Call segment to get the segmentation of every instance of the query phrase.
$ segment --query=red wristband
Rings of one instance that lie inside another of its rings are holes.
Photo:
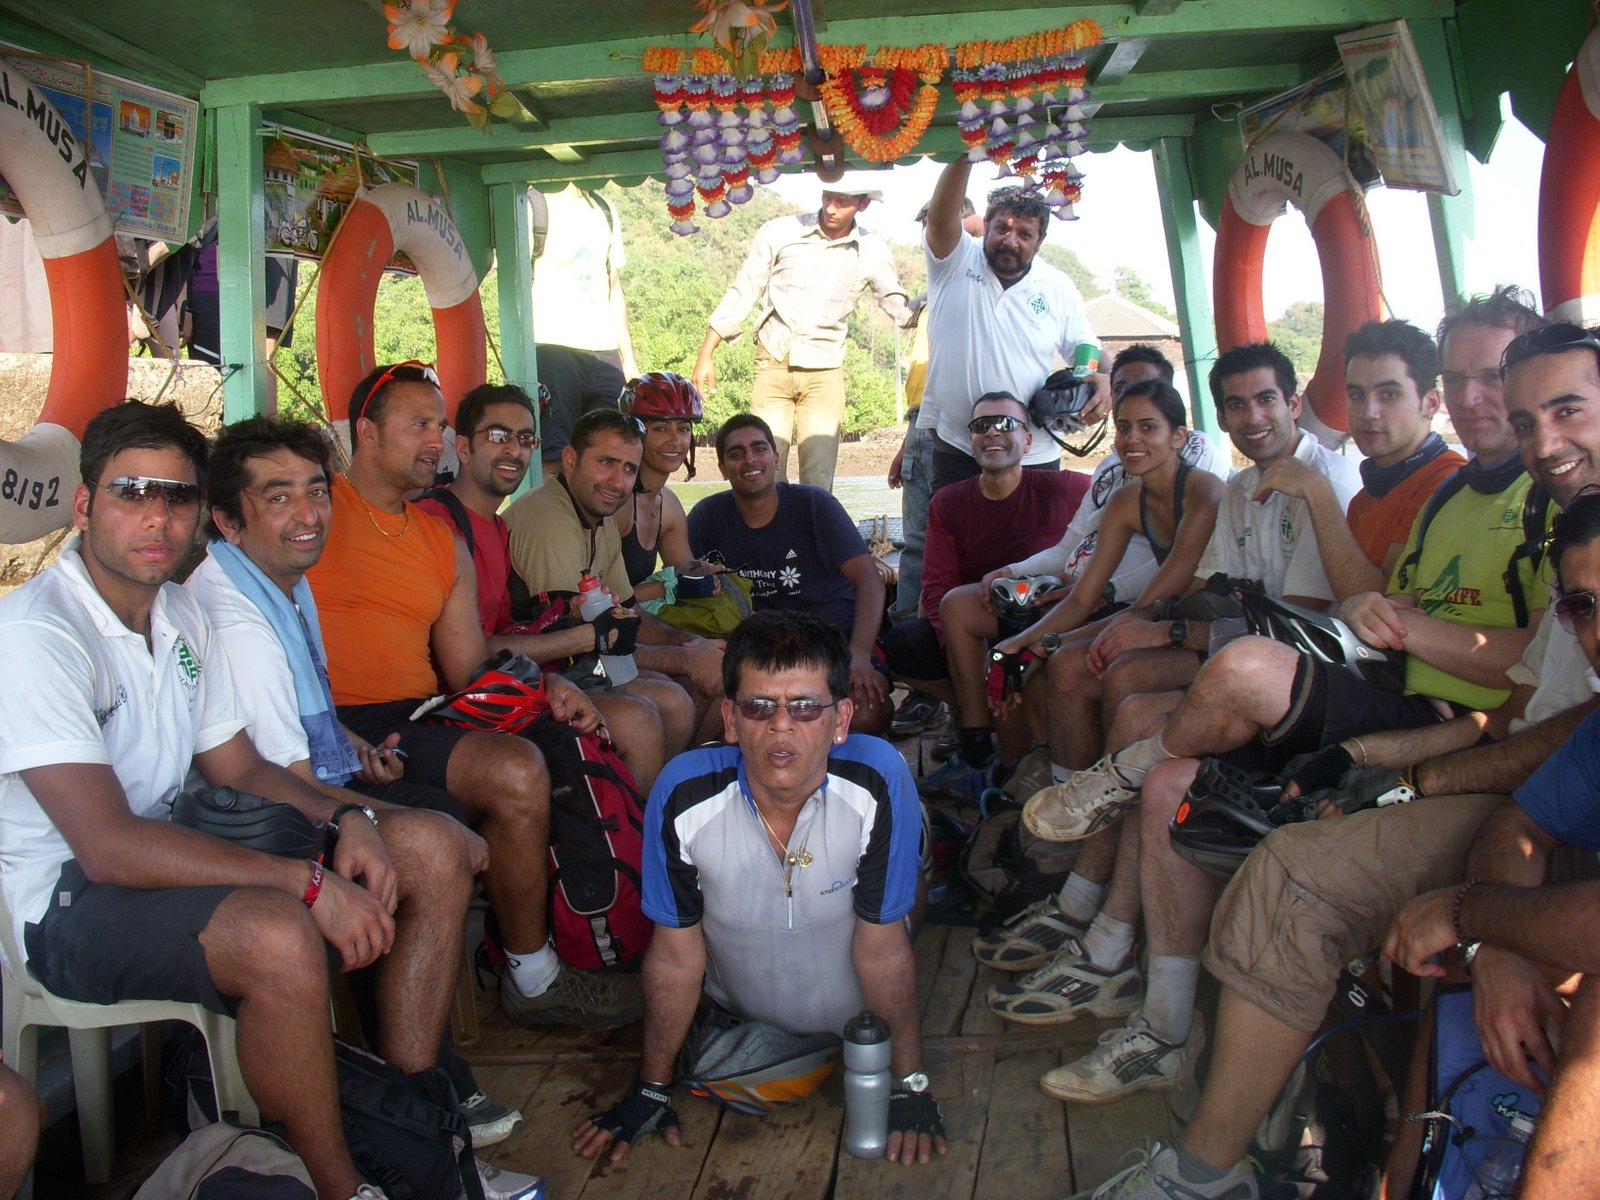
[[[324,877],[324,869],[321,862],[314,861],[310,864],[312,869],[310,880],[301,899],[308,909],[312,908],[320,895]]]

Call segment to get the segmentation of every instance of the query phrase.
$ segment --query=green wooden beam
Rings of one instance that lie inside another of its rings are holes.
[[[1207,276],[1198,235],[1195,192],[1183,140],[1176,138],[1157,138],[1152,148],[1178,315],[1193,427],[1203,430],[1225,447],[1226,442],[1204,379],[1218,351]]]
[[[484,183],[572,181],[586,183],[659,177],[662,169],[660,150],[650,148],[593,155],[580,164],[568,164],[541,158],[485,165],[481,170]],[[1186,114],[1166,114],[1141,117],[1104,118],[1093,123],[1088,145],[1092,149],[1109,149],[1122,141],[1143,141],[1158,137],[1185,137],[1193,131],[1194,119]],[[932,128],[919,144],[916,156],[949,157],[965,149],[957,129],[950,127]]]
[[[220,355],[224,377],[224,421],[232,423],[267,410],[269,373],[265,361],[265,199],[262,178],[262,140],[258,135],[261,114],[256,106],[245,104],[221,108],[216,113],[218,207],[218,269],[221,339]]]
[[[502,182],[489,188],[489,206],[496,254],[498,299],[500,314],[500,354],[508,382],[523,387],[531,396],[537,393],[538,366],[532,315],[532,256],[527,191],[523,185]],[[543,483],[541,457],[534,453],[528,474],[517,494]]]
[[[1138,13],[1142,17],[1170,16],[1184,0],[1138,0],[1136,6]]]
[[[1134,3],[1091,4],[1070,9],[1072,17],[1096,19],[1112,41],[1144,37],[1243,35],[1250,36],[1299,31],[1336,31],[1352,26],[1401,18],[1444,18],[1453,14],[1456,0],[1190,0],[1165,17],[1141,15]],[[433,94],[433,90],[415,63],[397,53],[392,60],[354,66],[238,77],[208,82],[200,94],[207,105],[255,103],[265,106],[353,102]],[[1045,10],[1007,10],[902,16],[888,26],[880,16],[830,22],[830,44],[880,44],[891,29],[895,44],[954,43],[974,39],[998,39],[1037,32],[1051,23]],[[700,44],[682,35],[675,38],[634,38],[528,50],[508,50],[496,55],[500,72],[514,86],[628,77],[637,73],[645,50],[660,43]]]
[[[1118,41],[1090,81],[1097,94],[1100,89],[1119,83],[1130,74],[1149,46],[1149,38],[1131,38]]]
[[[557,142],[545,146],[544,150],[552,158],[559,162],[566,163],[579,163],[584,161],[584,155],[569,143]]]
[[[0,1],[0,12],[8,11],[21,18],[23,24],[4,23],[4,37],[38,53],[61,53],[65,56],[84,57],[62,45],[63,40],[82,50],[103,69],[126,75],[191,96],[199,96],[204,80],[169,60],[139,48],[72,14],[59,5],[51,6],[46,13],[43,5]],[[35,28],[31,22],[43,22],[43,28]]]

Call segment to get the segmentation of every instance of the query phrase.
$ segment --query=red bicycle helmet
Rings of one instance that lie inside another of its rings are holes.
[[[540,667],[525,656],[503,650],[480,667],[472,681],[460,691],[428,701],[412,714],[412,720],[426,719],[476,731],[520,733],[551,712]]]
[[[687,420],[698,423],[705,417],[702,397],[692,381],[674,372],[650,372],[627,382],[619,397],[619,406],[622,412],[633,416],[641,422],[654,419]],[[691,437],[687,463],[688,479],[695,476],[694,441]]]

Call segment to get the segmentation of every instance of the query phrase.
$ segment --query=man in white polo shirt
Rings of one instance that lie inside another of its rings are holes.
[[[1005,390],[1027,402],[1051,373],[1058,353],[1067,361],[1078,344],[1096,342],[1076,286],[1062,272],[1035,257],[1049,228],[1050,210],[1040,199],[1013,187],[991,194],[981,241],[965,232],[960,221],[971,165],[963,157],[945,167],[930,202],[925,232],[928,290],[929,357],[918,428],[935,430],[932,489],[979,474],[966,428],[974,401],[983,394]],[[1055,468],[1060,458],[1056,444],[1040,427],[1030,424],[1034,444],[1023,460],[1024,466]],[[1095,397],[1084,418],[1098,421],[1110,404],[1109,376],[1095,374]]]

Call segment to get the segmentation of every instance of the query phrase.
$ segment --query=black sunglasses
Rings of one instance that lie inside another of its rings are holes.
[[[1506,347],[1503,353],[1500,370],[1502,380],[1510,369],[1534,357],[1588,348],[1600,358],[1600,338],[1590,331],[1571,323],[1559,322],[1537,328],[1515,338]]]
[[[820,719],[825,711],[834,707],[836,702],[825,703],[812,699],[799,699],[783,702],[763,697],[735,701],[738,711],[746,718],[753,721],[770,721],[780,708],[786,710],[790,719],[797,723],[809,723]]]
[[[1569,633],[1576,634],[1579,628],[1588,624],[1595,619],[1598,592],[1591,590],[1564,594],[1556,600],[1552,610],[1563,628]]]
[[[1024,422],[1019,417],[1003,414],[997,414],[973,418],[968,424],[969,433],[973,435],[982,435],[992,432],[1011,433],[1024,428]]]

